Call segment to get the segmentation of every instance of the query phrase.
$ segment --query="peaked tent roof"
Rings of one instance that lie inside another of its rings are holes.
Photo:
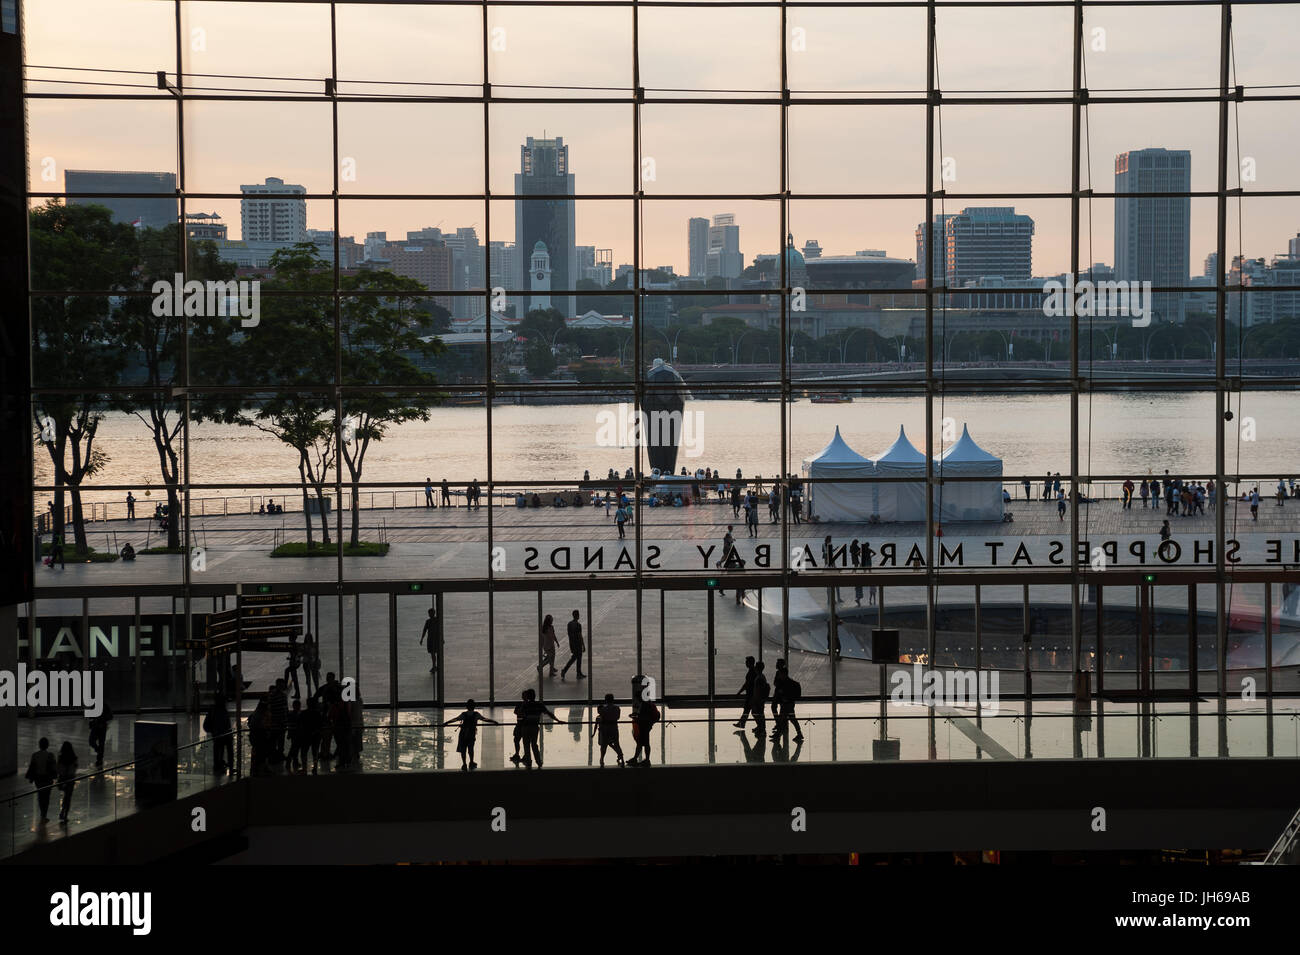
[[[905,435],[904,427],[900,426],[899,438],[885,452],[875,459],[876,464],[924,464],[926,460],[925,455],[914,447]]]
[[[962,435],[959,440],[945,450],[940,457],[940,462],[951,463],[980,462],[1001,463],[1001,459],[979,447],[969,434],[968,428],[964,423]]]
[[[819,452],[803,462],[804,468],[814,463],[826,465],[870,465],[871,461],[851,448],[844,440],[837,425],[835,433],[828,445]]]

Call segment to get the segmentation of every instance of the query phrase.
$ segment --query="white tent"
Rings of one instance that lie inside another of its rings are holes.
[[[904,482],[872,483],[876,490],[875,511],[883,522],[925,522],[925,487],[926,457],[911,444],[900,425],[899,437],[890,448],[874,460],[876,476],[883,478],[913,477],[917,480]]]
[[[1003,461],[980,448],[970,436],[967,428],[963,425],[963,432],[959,440],[945,450],[935,464],[935,475],[946,477],[988,476],[988,481],[950,482],[934,489],[934,513],[939,521],[1002,521],[1004,512],[1002,489]]]
[[[808,483],[807,511],[823,521],[865,521],[873,512],[873,485],[869,483]],[[809,478],[870,478],[875,474],[872,461],[856,452],[844,441],[837,426],[834,437],[824,449],[802,462],[803,473]]]

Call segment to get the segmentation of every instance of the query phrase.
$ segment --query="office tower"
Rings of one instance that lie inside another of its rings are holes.
[[[483,262],[483,250],[474,227],[459,227],[454,235],[448,234],[443,238],[452,255],[453,289],[459,291],[484,289]],[[479,300],[470,296],[457,296],[453,301],[453,318],[466,319],[474,317],[482,309]]]
[[[1116,198],[1114,224],[1115,268],[1119,279],[1131,282],[1151,282],[1153,286],[1186,286],[1189,280],[1190,242],[1190,197],[1181,195],[1168,198],[1150,197]],[[1119,154],[1115,161],[1115,193],[1187,193],[1190,189],[1191,151],[1148,148]],[[1152,310],[1159,320],[1181,322],[1186,314],[1183,293],[1155,293]]]
[[[1288,257],[1292,259],[1300,259],[1300,232],[1296,237],[1288,240]]]
[[[132,194],[149,193],[166,193],[175,194],[177,186],[176,174],[168,172],[90,170],[65,170],[65,192],[107,193],[111,198],[68,198],[68,204],[97,204],[108,208],[116,222],[158,229],[178,221],[179,205],[175,198],[134,198]]]
[[[280,178],[268,177],[263,184],[241,185],[241,239],[251,242],[274,242],[285,246],[307,241],[306,211],[305,186],[286,184]]]
[[[936,285],[941,285],[945,282],[946,266],[946,223],[955,216],[951,214],[943,215],[935,214],[933,222],[933,239],[934,243],[933,264],[933,280]],[[917,225],[915,234],[916,244],[916,278],[923,281],[927,278],[926,267],[926,231],[925,222]]]
[[[414,279],[430,291],[444,291],[451,288],[451,250],[438,239],[415,244],[404,242],[389,242],[384,246],[380,257],[371,261],[399,275]],[[450,312],[453,306],[452,296],[435,296],[433,301]]]
[[[709,234],[709,220],[702,217],[691,217],[688,222],[688,276],[693,279],[706,278]]]
[[[708,228],[708,246],[705,277],[719,276],[728,279],[739,278],[744,269],[744,262],[739,243],[739,228],[735,223],[734,214],[720,214],[713,217],[712,225]]]
[[[592,246],[575,246],[575,279],[591,279],[591,274],[596,261],[596,248]]]
[[[366,233],[366,237],[364,241],[364,259],[369,260],[373,258],[381,258],[383,249],[387,244],[386,231],[372,231]]]
[[[363,260],[363,246],[352,236],[340,237],[338,242],[340,269],[355,269]],[[305,241],[311,242],[316,248],[319,256],[332,264],[334,253],[334,230],[324,230],[308,229]]]
[[[1218,256],[1217,252],[1211,252],[1205,257],[1203,268],[1203,275],[1212,279],[1216,276],[1217,268]]]
[[[575,179],[571,171],[568,150],[561,137],[539,139],[529,136],[521,149],[520,171],[514,177],[516,197],[551,196],[537,199],[517,198],[515,204],[515,248],[531,252],[540,240],[549,250],[553,289],[570,291],[576,286],[575,219],[575,203],[571,197],[575,191]],[[571,318],[576,312],[575,297],[562,295],[551,300],[554,306]],[[521,289],[529,288],[523,268],[530,263],[525,260],[517,263],[516,280],[509,284]]]
[[[945,272],[948,287],[956,288],[977,284],[986,279],[1001,279],[1003,284],[1011,286],[1026,284],[1032,275],[1032,242],[1034,223],[1029,216],[1015,213],[1014,207],[969,207],[950,217],[944,225]]]

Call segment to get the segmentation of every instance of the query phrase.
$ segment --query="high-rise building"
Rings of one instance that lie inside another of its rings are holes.
[[[284,183],[283,179],[268,177],[263,184],[241,185],[241,237],[244,241],[280,243],[287,246],[307,240],[305,186]]]
[[[714,216],[708,231],[708,249],[706,257],[705,278],[718,276],[728,279],[739,278],[744,269],[744,261],[739,242],[739,228],[735,223],[735,214],[720,214]]]
[[[709,222],[707,218],[701,217],[691,217],[688,222],[688,277],[693,278],[706,278],[709,234]]]
[[[515,248],[522,250],[532,250],[540,240],[549,249],[553,289],[570,290],[576,287],[575,218],[575,201],[571,197],[575,191],[575,179],[571,169],[568,150],[561,137],[540,139],[529,136],[521,147],[520,170],[514,177],[516,197],[551,196],[537,199],[517,198],[515,204]],[[576,299],[572,296],[561,295],[552,299],[553,305],[570,317],[576,314]],[[530,264],[519,260],[514,285],[522,289],[529,288],[523,268]]]
[[[944,283],[946,272],[946,226],[948,221],[954,218],[954,214],[934,215],[933,226],[934,251],[933,256],[933,280],[937,286]],[[923,283],[926,278],[926,231],[925,222],[917,225],[915,234],[916,246],[916,278]]]
[[[444,291],[451,288],[451,250],[441,241],[427,241],[416,244],[405,242],[389,242],[383,248],[380,256],[369,260],[373,266],[388,269],[396,274],[414,279],[430,291]],[[452,296],[435,296],[433,301],[450,312],[453,306]]]
[[[340,237],[338,244],[341,269],[356,268],[364,259],[364,247],[351,236]],[[319,256],[332,264],[334,252],[334,230],[323,230],[307,229],[306,241],[311,242],[317,249]]]
[[[489,251],[489,277],[488,284],[490,289],[518,287],[520,271],[517,253],[517,247],[513,244],[502,241],[491,241]],[[508,305],[516,305],[514,313],[517,318],[522,318],[523,302],[516,302],[512,300],[507,302]],[[476,315],[481,310],[481,306],[476,306]]]
[[[1003,284],[1012,286],[1026,284],[1032,275],[1032,241],[1035,225],[1029,216],[1015,213],[1014,207],[970,207],[950,217],[944,225],[945,277],[949,289],[979,284],[982,280],[1001,279]]]
[[[1171,198],[1116,196],[1114,226],[1115,268],[1120,281],[1150,282],[1155,286],[1186,286],[1189,281],[1190,244],[1190,187],[1191,154],[1189,150],[1147,148],[1118,154],[1115,161],[1115,193],[1185,193]],[[1162,320],[1181,323],[1185,316],[1184,294],[1180,293],[1155,293],[1152,304],[1153,313]]]
[[[96,204],[108,208],[116,222],[158,229],[177,222],[179,217],[179,204],[176,198],[135,198],[133,194],[150,193],[166,193],[175,194],[177,186],[176,174],[169,172],[91,170],[69,170],[64,172],[65,192],[106,193],[110,198],[68,198],[68,204]]]
[[[1288,240],[1288,257],[1292,259],[1300,259],[1300,232],[1296,237]]]
[[[387,237],[385,231],[372,231],[366,233],[366,237],[364,241],[364,260],[381,257],[383,248],[387,245]]]

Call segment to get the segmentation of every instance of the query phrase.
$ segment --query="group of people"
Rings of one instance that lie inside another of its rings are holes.
[[[769,740],[773,742],[784,742],[792,726],[795,733],[794,740],[797,744],[805,739],[796,715],[796,706],[801,694],[801,686],[789,673],[786,661],[780,658],[776,662],[776,671],[770,684],[765,675],[765,663],[749,656],[745,659],[746,673],[743,685],[737,694],[744,702],[741,718],[734,724],[742,735],[748,718],[752,716],[755,722],[753,731],[761,740],[766,728],[765,708],[770,705],[774,724]]]
[[[250,767],[254,775],[278,771],[306,773],[310,761],[312,774],[317,774],[321,763],[333,761],[335,768],[340,770],[352,767],[363,747],[364,718],[361,694],[354,683],[347,694],[333,672],[327,672],[324,683],[304,699],[295,693],[290,703],[285,678],[280,678],[270,685],[246,721],[250,748]],[[217,775],[234,772],[231,724],[224,695],[218,694],[204,719],[203,728],[217,742],[213,769]]]
[[[570,657],[560,671],[561,679],[564,680],[571,666],[576,666],[576,679],[586,679],[582,669],[582,658],[586,650],[586,646],[579,611],[575,609],[567,625],[567,634]],[[549,676],[553,677],[556,673],[556,659],[559,643],[556,634],[552,615],[546,614],[542,624],[539,637],[539,662],[536,668],[539,676],[544,668],[549,668]]]
[[[38,750],[31,756],[25,778],[35,786],[41,823],[46,823],[53,789],[57,785],[62,794],[59,818],[60,823],[68,824],[79,761],[71,742],[64,740],[57,755],[51,752],[49,738],[41,737],[38,742]],[[89,720],[89,747],[96,754],[95,766],[102,768],[108,728],[113,716],[111,708],[105,700],[99,714]]]

